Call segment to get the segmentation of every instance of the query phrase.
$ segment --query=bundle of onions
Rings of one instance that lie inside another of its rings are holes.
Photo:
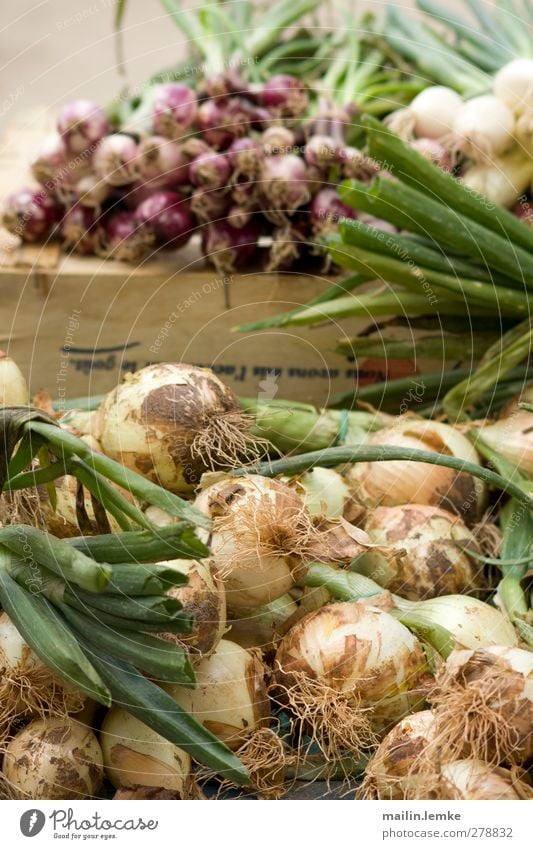
[[[358,795],[364,798],[396,800],[421,798],[419,788],[421,783],[420,772],[427,771],[431,764],[428,754],[437,734],[437,725],[434,713],[428,709],[403,718],[383,739],[365,769],[365,777]]]
[[[106,775],[115,788],[156,787],[176,792],[182,798],[188,798],[190,794],[191,776],[191,759],[189,755],[120,707],[114,706],[106,715],[101,726],[100,741]]]
[[[98,796],[103,780],[103,763],[102,754],[97,738],[91,729],[68,717],[33,720],[10,740],[5,749],[3,763],[3,775],[15,799],[81,799]]]
[[[188,577],[188,582],[185,586],[172,588],[168,594],[181,602],[184,612],[194,615],[196,624],[194,630],[189,634],[160,634],[166,639],[180,642],[188,647],[193,663],[195,658],[208,656],[218,645],[227,627],[226,616],[226,602],[224,584],[218,575],[214,564],[207,560],[178,560],[162,561],[162,565],[170,566]]]
[[[228,607],[232,612],[246,611],[271,602],[288,592],[306,571],[305,558],[316,532],[310,517],[297,494],[287,484],[255,475],[248,475],[237,478],[223,475],[200,492],[195,501],[196,508],[213,519],[213,530],[210,537],[210,544],[212,559],[225,584]]]
[[[336,519],[344,515],[346,509],[352,498],[352,493],[348,485],[340,473],[333,469],[322,468],[318,465],[308,471],[289,479],[289,484],[301,498],[309,514],[314,518],[325,517],[329,519]]]
[[[55,716],[63,718],[69,713],[80,711],[84,705],[85,697],[62,680],[40,660],[23,638],[7,614],[3,611],[0,615],[0,740],[15,721],[36,717],[46,717]]]
[[[482,577],[479,573],[479,565],[464,552],[464,547],[477,551],[476,538],[457,516],[439,508],[426,505],[407,504],[393,507],[379,507],[370,513],[364,528],[372,541],[383,546],[393,546],[404,552],[403,556],[394,559],[385,557],[379,550],[371,549],[359,558],[355,567],[357,571],[370,577],[382,586],[407,598],[416,600],[457,593],[466,593],[482,585]]]
[[[435,687],[428,697],[435,710],[439,729],[439,747],[442,758],[450,760],[466,756],[493,764],[526,765],[533,757],[533,655],[530,651],[506,646],[489,646],[478,650],[457,650],[451,653],[443,667],[437,672]]]
[[[466,473],[435,465],[431,466],[417,462],[386,461],[357,463],[347,474],[348,483],[353,486],[357,497],[363,504],[372,507],[380,505],[391,506],[409,503],[435,505],[463,515],[467,519],[476,520],[483,508],[486,492],[485,484]],[[438,422],[407,418],[399,421],[394,427],[382,429],[368,438],[367,445],[388,445],[433,451],[474,463],[479,463],[478,453],[464,435],[449,425]]]
[[[179,705],[193,715],[202,725],[234,750],[239,748],[251,732],[268,724],[270,709],[265,682],[266,668],[256,652],[242,648],[233,641],[222,639],[211,656],[202,660],[195,668],[197,687],[192,690],[174,684],[166,688]]]
[[[431,783],[433,790],[432,798],[456,800],[520,800],[533,798],[533,790],[529,784],[509,770],[503,768],[491,766],[482,761],[473,759],[463,759],[444,764],[440,770],[440,774]]]
[[[280,643],[275,660],[275,680],[280,692],[279,701],[296,718],[326,758],[335,761],[347,750],[356,757],[362,748],[374,743],[375,733],[381,733],[404,716],[422,706],[423,698],[419,689],[427,669],[422,646],[409,630],[386,612],[358,602],[347,602],[328,605],[304,618],[288,632]]]
[[[241,410],[236,396],[208,369],[183,364],[165,363],[152,365],[125,377],[124,382],[106,396],[95,418],[96,434],[104,453],[173,492],[190,492],[198,483],[204,470],[235,464],[254,454],[264,443],[249,436],[249,420]]]
[[[29,404],[29,390],[24,376],[15,361],[4,352],[0,350],[0,406],[24,406]]]
[[[517,408],[504,417],[489,425],[484,426],[477,431],[483,442],[493,450],[507,459],[516,468],[528,476],[533,476],[533,413],[528,410]]]

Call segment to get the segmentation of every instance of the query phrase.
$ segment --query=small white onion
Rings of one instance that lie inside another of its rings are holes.
[[[237,749],[249,733],[268,724],[270,710],[265,681],[266,669],[256,652],[245,649],[233,642],[222,639],[210,657],[202,660],[195,668],[197,687],[192,690],[176,685],[170,685],[165,688],[183,709],[188,711],[207,729],[233,749]]]
[[[91,729],[68,717],[61,718],[35,719],[14,736],[7,745],[4,756],[3,773],[16,798],[43,799],[81,799],[97,796],[101,788],[103,777],[103,763],[102,754],[97,738]]]
[[[474,536],[457,516],[439,508],[426,505],[407,504],[393,507],[379,507],[369,513],[365,529],[374,544],[406,552],[399,558],[385,557],[379,550],[371,549],[357,560],[355,567],[357,571],[371,578],[384,587],[406,598],[415,600],[456,593],[464,593],[480,587],[483,582],[481,566],[473,560],[463,551],[464,547],[477,551],[477,544]]]
[[[4,352],[0,350],[0,406],[27,406],[29,403],[29,390],[25,379],[21,371],[13,359]]]
[[[493,86],[493,91],[496,97],[505,104],[517,115],[521,115],[526,111],[533,109],[533,59],[521,58],[511,61],[501,68],[495,76]]]
[[[437,786],[437,798],[455,800],[518,800],[526,797],[533,798],[529,787],[515,778],[509,770],[491,766],[481,761],[472,759],[464,759],[442,765]]]
[[[500,100],[492,95],[482,95],[466,102],[457,113],[453,126],[454,142],[456,148],[463,154],[476,161],[489,160],[504,153],[510,148],[514,140],[515,121],[512,111]]]
[[[526,191],[533,177],[533,157],[518,147],[516,150],[512,150],[502,157],[496,157],[489,162],[475,163],[468,168],[461,178],[465,186],[484,196],[490,201],[505,207],[512,207]]]
[[[115,706],[105,715],[100,734],[100,742],[105,770],[107,776],[115,788],[156,787],[177,792],[183,797],[187,797],[191,770],[191,758],[187,753],[154,731],[121,707]]]
[[[401,135],[412,134],[419,138],[441,139],[449,135],[452,129],[457,115],[463,103],[462,99],[458,93],[452,89],[444,86],[430,86],[415,96],[407,108],[393,114],[388,120],[389,127]]]

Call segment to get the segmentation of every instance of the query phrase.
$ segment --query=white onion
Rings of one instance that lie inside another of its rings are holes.
[[[218,575],[214,564],[207,560],[177,560],[161,561],[164,565],[172,567],[189,578],[186,586],[173,588],[167,593],[181,602],[184,612],[195,616],[196,626],[191,634],[162,634],[166,639],[183,643],[188,647],[193,663],[198,655],[203,656],[210,654],[220,641],[227,627],[226,618],[226,602],[224,585]]]
[[[462,595],[450,595],[422,601],[408,603],[409,616],[425,625],[435,624],[447,630],[456,642],[456,646],[469,649],[475,649],[493,645],[516,646],[518,639],[513,627],[507,618],[495,608],[475,598]]]
[[[505,104],[517,115],[521,115],[525,112],[533,109],[533,59],[519,58],[508,63],[499,70],[494,79],[493,90],[496,97]]]
[[[350,489],[338,471],[317,466],[310,470],[289,480],[289,485],[298,493],[312,518],[325,517],[333,520],[344,515],[344,511],[352,496]]]
[[[257,653],[244,649],[229,640],[222,639],[211,656],[202,660],[195,668],[197,687],[192,690],[176,685],[166,686],[167,690],[183,709],[188,711],[207,729],[233,749],[237,749],[251,732],[267,724],[270,716],[270,708],[267,696],[265,681],[266,670]]]
[[[353,487],[356,498],[369,507],[398,505],[411,503],[435,505],[458,513],[467,518],[479,516],[485,503],[486,489],[484,483],[468,474],[436,465],[409,461],[375,461],[354,464],[346,473],[349,485]],[[456,429],[446,424],[416,419],[406,418],[400,420],[394,427],[383,429],[369,437],[367,445],[390,445],[442,453],[473,463],[479,463],[479,455],[468,439]]]
[[[77,508],[77,495],[80,488],[79,481],[73,476],[68,475],[55,479],[54,484],[57,502],[54,510],[50,502],[48,492],[45,486],[38,486],[39,500],[39,519],[44,521],[46,529],[57,537],[64,538],[79,536],[84,534],[92,535],[103,531],[99,527],[94,510],[94,505],[90,494],[87,489],[83,487],[83,508],[87,517],[78,521]],[[105,513],[110,528],[110,532],[117,533],[121,531],[121,527],[111,514]],[[130,494],[121,489],[121,494],[131,502],[132,498]]]
[[[201,491],[195,501],[195,508],[214,519],[214,526],[209,538],[207,531],[199,531],[200,537],[206,541],[210,540],[211,557],[225,585],[228,608],[232,611],[246,611],[268,603],[288,592],[297,580],[307,570],[302,558],[308,538],[313,531],[311,521],[296,493],[287,484],[255,475],[248,475],[237,478],[221,474],[210,486]],[[207,483],[213,479],[207,476]]]
[[[399,111],[390,116],[387,122],[393,131],[405,136],[413,134],[417,137],[440,139],[449,135],[452,129],[457,115],[463,103],[462,99],[458,93],[452,89],[444,86],[431,86],[418,93],[407,108]]]
[[[21,371],[13,359],[4,352],[0,350],[0,406],[27,406],[29,403],[29,390],[25,379]]]
[[[473,160],[478,161],[489,160],[504,153],[510,148],[514,140],[515,121],[512,111],[502,101],[491,95],[483,95],[465,102],[457,114],[453,126],[454,142],[456,149]]]
[[[121,707],[115,706],[105,715],[100,734],[100,742],[105,770],[107,776],[115,788],[158,787],[177,792],[183,797],[187,797],[191,770],[191,758],[187,753],[154,731]]]
[[[518,147],[501,157],[495,157],[489,162],[478,162],[469,167],[461,178],[465,186],[484,196],[490,201],[505,207],[512,207],[526,191],[533,177],[533,157]]]
[[[355,567],[357,571],[371,578],[384,587],[406,598],[416,600],[449,594],[466,592],[483,585],[481,566],[469,558],[462,548],[477,549],[475,537],[457,516],[439,508],[426,505],[407,504],[393,507],[380,507],[370,512],[365,527],[372,541],[381,546],[406,552],[399,558],[385,557],[379,550],[371,549],[357,560]]]
[[[479,760],[468,759],[456,761],[442,765],[437,786],[437,798],[456,800],[517,800],[525,798],[532,798],[531,788],[513,777],[511,772],[503,768],[493,767]]]
[[[97,739],[91,729],[68,717],[33,720],[12,738],[6,747],[3,764],[3,773],[16,798],[43,799],[82,799],[96,796],[101,788],[103,777],[103,766],[102,753]]]
[[[234,464],[251,449],[252,443],[248,436],[249,423],[240,408],[234,393],[217,378],[211,370],[182,364],[166,363],[149,366],[133,374],[126,375],[124,382],[106,396],[95,418],[95,434],[102,446],[104,453],[173,492],[191,492],[207,469]]]
[[[494,423],[480,428],[479,434],[481,438],[489,447],[503,456],[516,468],[528,476],[533,476],[533,413],[527,410],[518,408],[507,417],[500,419]]]
[[[426,670],[426,662],[421,645],[412,633],[388,613],[357,602],[345,602],[328,605],[304,618],[287,633],[281,642],[276,655],[275,674],[277,683],[283,688],[292,711],[302,707],[293,701],[299,690],[309,712],[313,713],[313,690],[320,687],[329,693],[331,708],[336,709],[335,701],[369,710],[368,717],[374,730],[381,731],[419,707],[422,699],[417,689]]]

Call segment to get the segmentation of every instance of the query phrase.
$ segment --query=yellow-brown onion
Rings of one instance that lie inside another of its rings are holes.
[[[187,796],[190,782],[191,760],[189,755],[120,707],[114,706],[106,715],[103,721],[100,736],[100,742],[105,770],[107,776],[115,788],[156,787],[177,792],[183,797]]]
[[[93,731],[80,723],[68,717],[33,720],[10,740],[5,751],[2,770],[15,798],[44,799],[81,799],[94,797],[99,794],[103,779],[103,761],[100,746]]]
[[[176,685],[166,686],[168,691],[181,707],[191,713],[202,725],[235,751],[251,732],[268,724],[270,708],[265,681],[266,669],[257,652],[243,648],[232,641],[222,639],[210,657],[203,659],[195,668],[197,687],[192,690]]]
[[[462,548],[477,550],[475,537],[457,516],[440,508],[426,505],[407,504],[391,507],[379,507],[370,512],[364,528],[374,544],[406,552],[403,556],[397,558],[385,557],[379,550],[371,549],[358,559],[356,565],[357,571],[370,577],[382,586],[406,598],[416,600],[450,594],[470,592],[483,584],[481,565],[467,555]]]
[[[347,505],[350,501],[352,496],[351,490],[340,473],[335,470],[317,466],[312,469],[287,481],[301,498],[309,513],[314,518],[325,517],[329,519],[336,519],[343,516]]]
[[[492,424],[480,428],[479,433],[482,440],[492,449],[504,457],[518,469],[526,475],[533,476],[533,413],[528,410],[517,408],[505,418],[501,418]]]
[[[475,521],[484,507],[486,496],[486,488],[483,482],[464,472],[460,472],[437,465],[410,461],[374,461],[354,464],[346,473],[348,483],[353,487],[355,497],[368,507],[392,506],[410,503],[434,505],[450,510]],[[382,429],[368,438],[367,445],[389,445],[436,452],[474,463],[479,463],[479,455],[468,439],[456,429],[446,424],[416,419],[405,418],[392,427]]]

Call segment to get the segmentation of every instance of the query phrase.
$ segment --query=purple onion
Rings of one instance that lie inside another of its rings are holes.
[[[260,95],[260,101],[263,106],[274,111],[277,115],[285,117],[296,117],[302,115],[308,106],[309,100],[307,92],[302,82],[293,76],[281,74],[273,76],[264,85]]]
[[[8,231],[18,236],[25,241],[31,242],[46,238],[50,233],[60,218],[60,208],[55,200],[42,189],[28,188],[22,188],[11,194],[5,199],[2,220],[5,227]]]
[[[352,179],[357,179],[366,180],[371,178],[376,175],[379,170],[379,165],[355,147],[347,146],[339,150],[339,156],[341,163],[343,176]]]
[[[210,152],[201,154],[190,163],[189,172],[190,182],[197,187],[207,189],[217,189],[227,185],[230,177],[231,171],[230,161],[226,155],[221,153]]]
[[[231,196],[234,203],[239,206],[248,211],[252,211],[259,208],[259,198],[258,183],[255,181],[238,181],[232,188]]]
[[[261,144],[256,140],[249,137],[245,137],[234,140],[226,152],[229,159],[233,173],[233,180],[238,179],[241,175],[251,180],[258,176],[260,163],[263,157],[263,149]]]
[[[129,135],[118,133],[105,137],[94,154],[93,165],[96,175],[112,186],[121,186],[129,184],[135,181],[139,175],[138,147],[135,141]]]
[[[152,196],[157,192],[169,190],[164,180],[141,181],[139,180],[129,186],[119,189],[120,194],[120,198],[124,205],[130,210],[135,211],[140,204]]]
[[[252,210],[248,210],[237,204],[229,208],[227,215],[227,221],[233,228],[241,229],[249,224],[252,220],[254,214]]]
[[[76,100],[66,105],[60,110],[57,121],[57,130],[64,140],[67,148],[71,153],[79,153],[93,147],[110,132],[109,125],[105,113],[99,106],[88,100]]]
[[[520,199],[513,207],[511,210],[512,214],[520,219],[529,226],[533,226],[533,208],[530,200]]]
[[[158,246],[172,249],[181,247],[189,241],[195,224],[194,219],[190,211],[189,204],[182,196],[174,192],[162,191],[154,194],[146,200],[142,202],[135,212],[135,220],[137,224],[145,227],[147,232],[151,234]]]
[[[308,221],[293,221],[275,229],[272,235],[272,244],[270,248],[265,268],[269,272],[284,271],[290,269],[301,257],[312,238],[312,233]]]
[[[31,171],[33,176],[39,183],[44,184],[48,181],[56,178],[67,166],[69,157],[66,145],[62,136],[57,133],[53,133],[44,140],[33,159],[31,163]]]
[[[268,155],[286,154],[292,152],[295,142],[295,138],[293,132],[289,129],[283,126],[276,125],[267,128],[262,134],[261,139],[264,152]]]
[[[233,227],[226,221],[217,221],[208,225],[203,234],[202,241],[202,249],[206,257],[217,269],[221,273],[231,273],[236,269],[247,265],[256,252],[258,240],[261,234],[261,225],[256,221],[251,221],[240,229]]]
[[[225,118],[223,105],[216,101],[212,100],[206,100],[200,106],[198,110],[197,121],[204,140],[213,147],[219,149],[226,148],[233,140],[235,136],[233,132],[225,126]]]
[[[339,158],[339,145],[332,137],[323,135],[314,135],[308,141],[305,148],[304,155],[305,160],[309,165],[321,168],[326,168],[337,163]]]
[[[206,141],[196,136],[192,136],[184,141],[180,146],[183,154],[189,162],[203,153],[210,152],[212,149]]]
[[[158,86],[155,95],[153,107],[153,127],[156,134],[171,139],[179,139],[190,129],[196,120],[198,107],[196,93],[190,88],[182,84],[174,83],[166,83]]]
[[[355,210],[342,202],[338,196],[335,188],[331,187],[324,187],[312,197],[311,206],[311,215],[315,226],[320,230],[329,229],[333,229],[335,224],[337,224],[340,218],[346,218],[353,219],[358,216]]]
[[[80,254],[85,255],[97,253],[100,242],[100,230],[97,224],[96,213],[91,209],[78,203],[73,206],[65,213],[60,226],[60,233],[64,240],[64,247],[69,248]]]
[[[105,228],[103,240],[104,252],[106,256],[120,261],[135,262],[145,256],[152,241],[153,237],[144,226],[138,224],[133,213],[128,211],[120,211],[106,218],[104,224]]]
[[[263,209],[265,216],[276,224],[284,224],[287,220],[287,216],[292,214],[296,209],[308,202],[310,195],[308,187],[306,168],[304,161],[295,154],[290,154],[285,156],[278,156],[266,157],[262,165],[261,180],[261,193],[268,207]]]
[[[449,150],[441,143],[438,140],[426,138],[418,138],[409,142],[410,146],[428,160],[439,167],[443,170],[448,171],[452,171],[452,158]]]
[[[138,147],[138,166],[141,179],[150,180],[160,180],[170,187],[176,187],[188,184],[189,180],[188,166],[189,160],[177,143],[161,136],[151,136],[141,141]]]
[[[190,202],[190,207],[192,212],[200,222],[206,223],[226,217],[231,201],[228,191],[224,190],[211,190],[205,191],[201,190],[197,190],[191,195]]]
[[[359,215],[360,220],[368,226],[383,232],[393,234],[398,233],[398,229],[394,225],[387,221],[368,214]]]
[[[78,181],[74,189],[74,195],[77,201],[83,206],[99,210],[110,194],[110,185],[93,174],[89,174]]]

